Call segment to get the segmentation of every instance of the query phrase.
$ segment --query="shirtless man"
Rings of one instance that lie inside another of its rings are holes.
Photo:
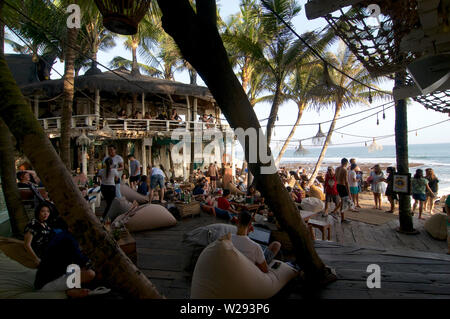
[[[337,190],[339,195],[341,199],[338,205],[339,207],[340,212],[341,216],[341,224],[342,222],[346,222],[348,221],[344,219],[343,204],[343,197],[349,196],[350,192],[348,181],[348,172],[346,168],[348,164],[348,160],[344,157],[341,161],[341,166],[337,167],[335,172],[337,185]]]
[[[356,160],[353,158],[350,159],[350,164],[347,169],[350,170],[350,166],[353,164],[355,164],[356,166],[354,170],[356,171],[354,172],[360,172],[361,170],[357,164],[356,164]]]
[[[218,171],[216,165],[212,163],[210,163],[210,165],[208,169],[208,174],[210,178],[212,191],[215,191],[217,187],[216,185],[216,181],[218,177]]]

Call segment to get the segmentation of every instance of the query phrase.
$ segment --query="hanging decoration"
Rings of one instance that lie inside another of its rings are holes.
[[[375,140],[375,138],[373,138],[373,142],[369,145],[368,150],[368,152],[373,153],[371,152],[381,151],[383,149],[382,145],[377,144]]]
[[[295,150],[294,155],[298,156],[302,156],[310,152],[302,146],[301,140],[299,140],[299,145],[297,149]]]
[[[377,125],[379,125],[379,121],[378,112],[377,115]]]
[[[136,1],[130,0],[93,0],[103,17],[103,24],[106,29],[119,34],[128,35],[133,35],[137,33],[139,23],[148,11],[151,2],[147,0]]]
[[[322,131],[321,129],[321,125],[319,122],[319,129],[317,133],[312,139],[313,144],[318,145],[320,145],[324,143],[326,136]]]
[[[97,133],[99,136],[106,137],[113,137],[115,134],[115,132],[111,129],[106,121],[105,121],[103,125],[103,128],[97,131]]]
[[[91,144],[92,143],[91,139],[89,139],[86,135],[84,131],[83,131],[81,135],[76,139],[76,144],[81,147],[82,147],[82,150],[86,150]]]
[[[385,113],[385,109],[383,105],[383,120],[387,119],[386,118]]]

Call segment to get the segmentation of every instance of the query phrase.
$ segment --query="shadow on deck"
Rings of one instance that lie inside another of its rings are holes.
[[[329,298],[450,298],[450,256],[446,255],[447,243],[434,240],[424,230],[420,223],[415,220],[415,224],[421,233],[415,236],[398,234],[393,230],[399,222],[395,221],[376,226],[354,221],[344,225],[336,224],[332,225],[333,239],[339,242],[316,241],[315,245],[318,253],[324,262],[336,270],[339,279],[322,290],[307,295],[308,297]],[[167,298],[189,298],[192,273],[185,270],[192,257],[192,253],[182,242],[184,233],[201,226],[221,222],[221,221],[203,213],[199,217],[187,218],[181,221],[174,227],[137,233],[133,234],[137,242],[138,266]],[[378,264],[381,268],[381,289],[367,289],[366,280],[369,275],[366,271],[368,264]],[[286,298],[304,298],[300,285],[293,285],[281,295]]]

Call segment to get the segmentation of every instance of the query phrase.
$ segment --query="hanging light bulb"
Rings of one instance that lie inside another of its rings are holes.
[[[37,63],[39,62],[39,58],[37,54],[35,52],[32,56],[32,62]]]
[[[383,105],[383,119],[384,121],[386,117],[385,114],[385,110]]]
[[[379,125],[379,121],[378,114],[377,112],[377,125]]]
[[[418,133],[416,129],[415,135],[418,136]]]
[[[318,145],[323,144],[324,141],[326,136],[322,131],[321,129],[321,125],[319,122],[319,129],[317,133],[313,138],[312,140],[313,144]]]
[[[367,147],[367,141],[365,141],[365,147]]]
[[[280,121],[279,120],[278,114],[276,117],[276,121]]]
[[[372,97],[371,90],[369,87],[369,98],[368,99],[370,104],[372,104],[372,100],[373,102]]]
[[[344,136],[345,135],[341,134],[341,138],[344,138]]]

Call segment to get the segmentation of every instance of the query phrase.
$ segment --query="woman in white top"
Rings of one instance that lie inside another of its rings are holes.
[[[385,192],[386,187],[384,182],[385,178],[385,176],[379,165],[378,164],[373,167],[374,170],[371,172],[370,176],[371,188],[374,195],[375,206],[374,208],[379,210],[383,209],[381,207],[381,194],[384,194]]]
[[[109,157],[105,159],[105,168],[99,171],[98,175],[101,179],[101,192],[106,201],[106,207],[103,213],[103,218],[105,218],[116,195],[116,180],[121,177],[116,168],[112,168],[113,164],[113,160]]]

